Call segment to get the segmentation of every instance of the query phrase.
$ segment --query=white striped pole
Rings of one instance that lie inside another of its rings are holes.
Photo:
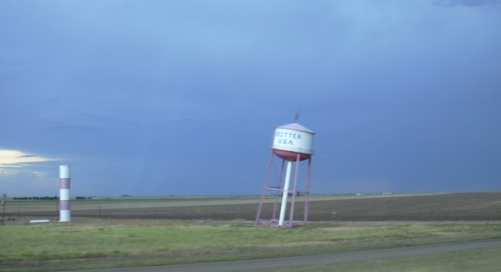
[[[59,165],[60,188],[60,192],[59,211],[59,222],[70,222],[71,220],[70,192],[71,184],[70,170],[68,165]]]

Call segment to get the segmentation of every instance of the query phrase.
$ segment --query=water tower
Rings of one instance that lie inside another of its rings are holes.
[[[257,225],[268,223],[279,227],[294,226],[294,210],[296,202],[296,196],[302,195],[304,204],[304,215],[303,222],[307,223],[308,219],[309,201],[309,195],[311,180],[311,170],[313,150],[313,137],[315,133],[311,130],[296,122],[290,124],[279,126],[275,130],[270,160],[268,166],[268,175],[264,182],[262,194],[257,210],[256,221]],[[272,185],[271,181],[273,174],[273,161],[276,156],[281,160],[281,167],[278,184]],[[303,184],[304,188],[300,193],[298,181],[300,165],[302,161],[307,161],[307,173]],[[270,202],[271,197],[272,211],[271,220],[264,220],[261,218],[264,205]],[[276,217],[277,207],[280,202],[280,212],[278,222]],[[286,214],[289,205],[289,218],[286,223]]]

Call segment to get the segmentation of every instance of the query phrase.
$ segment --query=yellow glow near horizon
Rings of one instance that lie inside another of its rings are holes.
[[[26,164],[40,163],[45,162],[52,161],[53,159],[41,156],[28,153],[18,150],[0,149],[0,168],[5,167],[11,168],[14,167],[20,167]]]

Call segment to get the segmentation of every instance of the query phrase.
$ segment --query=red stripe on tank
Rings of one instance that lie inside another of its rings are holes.
[[[71,209],[71,205],[69,200],[61,200],[59,203],[59,210],[69,210]]]
[[[65,178],[67,179],[60,179],[60,189],[70,189],[71,187],[71,179],[69,178]]]

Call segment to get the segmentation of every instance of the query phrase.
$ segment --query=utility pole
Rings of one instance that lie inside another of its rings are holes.
[[[6,203],[7,205],[7,196],[4,192],[2,199],[0,203],[1,203],[2,209],[2,218],[1,222],[3,222],[0,224],[4,225],[5,223]]]

